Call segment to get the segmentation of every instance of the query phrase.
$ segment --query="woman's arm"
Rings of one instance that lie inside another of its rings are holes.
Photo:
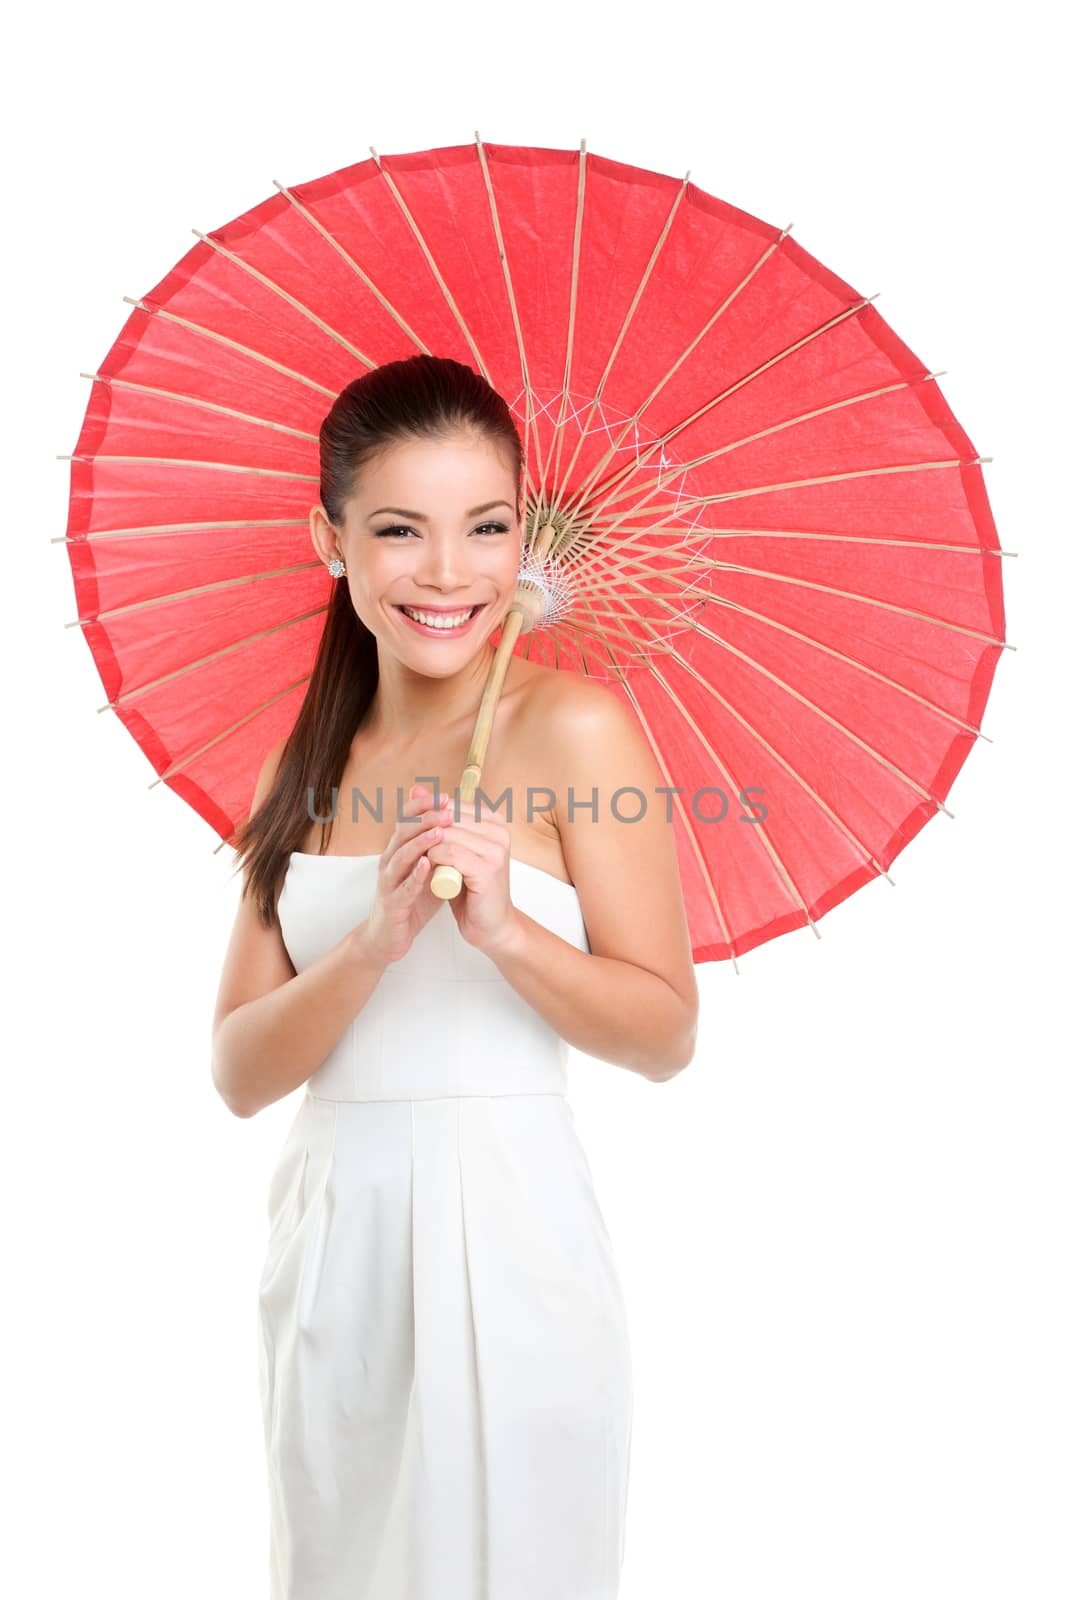
[[[566,675],[541,716],[541,726],[552,729],[555,816],[571,877],[578,891],[591,954],[577,948],[515,907],[505,930],[487,953],[510,983],[568,1043],[587,1054],[635,1071],[653,1081],[666,1081],[691,1062],[696,1046],[699,1000],[674,841],[663,794],[664,780],[641,730],[609,689]],[[619,791],[616,808],[624,815],[638,812],[643,797],[645,816],[627,823],[612,813],[612,797]]]
[[[364,941],[365,921],[353,928],[331,949],[296,975],[277,924],[264,929],[254,906],[243,891],[223,968],[212,1031],[212,1078],[221,1097],[235,1116],[248,1117],[299,1087],[316,1071],[371,995],[388,961],[372,954]],[[283,745],[276,746],[269,754],[260,773],[252,806],[253,813],[270,791]]]
[[[653,1081],[666,1081],[690,1063],[696,1046],[697,1003],[693,997],[675,990],[664,978],[633,963],[582,951],[514,907],[514,920],[505,940],[487,952],[512,986],[568,1043],[587,1054],[630,1069]]]
[[[288,979],[253,998],[231,1005],[233,972],[224,974],[213,1031],[212,1076],[219,1093],[233,1114],[247,1118],[302,1085],[320,1066],[371,995],[387,962],[372,959],[362,942],[365,921],[352,929],[331,949],[295,976],[290,965]],[[266,938],[277,929],[249,929],[243,920],[249,913],[243,901],[230,947],[236,962],[243,963],[242,981],[256,987],[254,958],[248,960],[248,946],[260,936]]]

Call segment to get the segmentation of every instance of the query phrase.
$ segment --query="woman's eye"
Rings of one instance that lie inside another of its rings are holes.
[[[415,531],[404,525],[393,525],[376,531],[376,537],[393,537],[404,536]],[[474,531],[479,534],[492,533],[508,533],[508,527],[498,522],[491,522],[480,525]]]

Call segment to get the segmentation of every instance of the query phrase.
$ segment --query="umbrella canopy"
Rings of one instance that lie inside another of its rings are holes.
[[[863,297],[777,228],[674,178],[579,151],[488,145],[476,144],[370,159],[276,194],[199,241],[135,307],[97,372],[73,456],[67,536],[78,618],[114,711],[158,773],[227,842],[247,815],[263,754],[291,730],[311,671],[332,583],[310,542],[307,511],[318,499],[318,427],[340,389],[370,368],[420,351],[467,362],[508,400],[526,444],[528,539],[551,524],[550,550],[567,574],[563,613],[518,639],[518,653],[607,683],[641,726],[673,796],[672,815],[695,962],[729,958],[821,916],[887,867],[943,802],[976,737],[1005,638],[1000,549],[977,454],[929,371]]]

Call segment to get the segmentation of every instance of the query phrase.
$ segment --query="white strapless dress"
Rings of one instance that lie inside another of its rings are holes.
[[[614,1256],[567,1094],[567,1044],[460,933],[444,902],[404,957],[387,969],[357,1018],[308,1082],[269,1184],[269,1242],[259,1288],[260,1372],[269,1492],[271,1600],[616,1600],[622,1563],[632,1416],[632,1378],[626,1314]],[[281,932],[297,973],[327,951],[370,910],[380,856],[315,856],[293,852],[279,902]],[[512,860],[511,891],[515,906],[582,950],[589,948],[577,891],[538,867]]]

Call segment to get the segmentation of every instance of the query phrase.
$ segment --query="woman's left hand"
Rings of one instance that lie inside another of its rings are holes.
[[[439,864],[454,866],[461,872],[464,882],[459,894],[448,902],[461,934],[472,945],[492,957],[494,950],[502,946],[514,925],[516,914],[510,895],[510,829],[495,819],[476,817],[472,802],[461,814],[461,820],[444,821],[444,837],[426,850],[432,868]]]

